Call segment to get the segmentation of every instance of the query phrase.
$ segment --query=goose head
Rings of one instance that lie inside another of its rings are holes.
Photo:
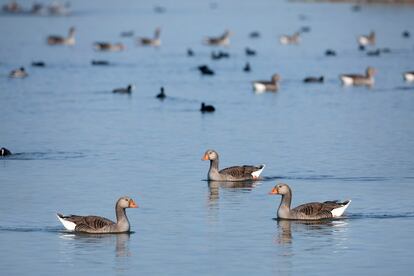
[[[291,193],[290,187],[287,184],[283,183],[278,183],[278,184],[274,186],[274,188],[268,193],[271,195],[276,195],[278,194],[283,195]]]
[[[278,74],[273,74],[271,79],[273,83],[278,83],[276,82],[280,81],[280,75]]]
[[[122,196],[124,197],[119,198],[117,202],[117,206],[118,206],[124,209],[127,208],[138,208],[138,206],[135,202],[134,200],[127,196]]]
[[[71,27],[69,30],[69,36],[73,36],[74,35],[76,30],[75,27]]]
[[[366,70],[366,75],[369,77],[373,77],[375,75],[376,71],[376,69],[372,67],[368,67]]]
[[[161,28],[159,27],[157,27],[154,34],[155,39],[158,39],[160,36],[161,32]]]
[[[211,150],[207,150],[204,155],[203,154],[202,160],[217,160],[218,158],[218,153],[216,151],[209,149]]]

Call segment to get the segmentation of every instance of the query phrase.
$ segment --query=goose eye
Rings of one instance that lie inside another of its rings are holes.
[[[125,198],[125,201],[127,201],[129,200]]]

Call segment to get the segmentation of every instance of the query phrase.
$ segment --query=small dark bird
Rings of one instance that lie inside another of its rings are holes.
[[[410,32],[406,30],[402,33],[402,36],[405,38],[409,38],[410,36]]]
[[[191,57],[194,56],[194,53],[192,49],[190,48],[188,48],[187,51],[187,56]]]
[[[380,56],[381,51],[379,50],[381,49],[375,49],[377,50],[372,50],[367,52],[367,54],[366,52],[367,56]]]
[[[365,50],[365,46],[363,45],[359,45],[359,49],[360,51],[364,51]]]
[[[226,52],[221,51],[220,50],[217,54],[214,50],[211,54],[211,58],[214,60],[218,60],[224,58],[229,58],[230,56],[230,54]]]
[[[112,92],[115,93],[126,94],[130,94],[134,88],[134,86],[130,84],[131,85],[129,85],[125,88],[118,88],[113,90]]]
[[[335,51],[331,49],[328,49],[325,51],[325,55],[328,56],[336,56],[336,52]]]
[[[206,65],[200,65],[202,66],[198,66],[198,68],[202,75],[213,75],[215,74],[213,70],[211,69]]]
[[[102,60],[92,60],[91,63],[92,65],[97,66],[106,66],[110,64],[108,61]]]
[[[254,56],[256,55],[256,51],[247,47],[246,46],[245,51],[246,56]]]
[[[200,111],[204,113],[205,112],[214,112],[215,110],[214,106],[210,105],[205,105],[205,104],[203,101],[201,105]]]
[[[249,35],[250,38],[259,38],[260,37],[260,33],[257,31],[252,31]]]
[[[3,147],[1,148],[0,149],[0,156],[8,156],[12,154],[11,151],[10,151],[7,149]]]
[[[164,87],[161,87],[160,89],[160,93],[156,95],[156,99],[157,98],[161,100],[165,99],[166,97],[166,95],[164,91]]]
[[[36,67],[44,67],[46,66],[45,62],[41,61],[35,61],[31,63],[31,66]]]
[[[324,77],[322,76],[318,77],[307,77],[302,81],[305,83],[323,83],[324,81]]]
[[[243,69],[244,72],[250,72],[251,70],[251,68],[249,62],[247,62]]]
[[[301,33],[309,33],[311,31],[311,27],[307,26],[302,26],[300,30]]]

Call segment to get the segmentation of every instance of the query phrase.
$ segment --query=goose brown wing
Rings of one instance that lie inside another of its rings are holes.
[[[297,213],[298,215],[307,217],[318,218],[332,218],[332,215],[331,210],[335,208],[331,208],[333,204],[330,204],[333,202],[326,203],[312,202],[310,203],[302,204],[291,210],[291,212]]]
[[[225,174],[230,175],[234,177],[239,177],[248,175],[251,176],[251,173],[256,172],[254,171],[260,170],[260,167],[252,166],[248,166],[244,165],[246,166],[235,166],[223,169],[218,173],[223,174]]]
[[[72,222],[76,224],[76,226],[75,230],[78,231],[84,231],[87,229],[91,229],[95,230],[98,229],[114,224],[114,222],[108,219],[102,217],[96,216],[84,216],[70,215],[72,216],[67,216],[63,217],[64,219]]]

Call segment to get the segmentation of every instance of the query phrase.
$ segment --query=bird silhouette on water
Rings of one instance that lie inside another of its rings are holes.
[[[211,69],[206,65],[200,65],[202,66],[198,66],[198,68],[202,75],[213,75],[215,74],[213,70]]]
[[[215,110],[214,106],[210,105],[207,105],[203,102],[202,101],[200,110],[202,113],[207,112],[214,112]]]
[[[157,98],[161,100],[165,99],[166,97],[166,95],[164,91],[164,87],[161,87],[160,89],[160,93],[156,95],[156,99]]]

